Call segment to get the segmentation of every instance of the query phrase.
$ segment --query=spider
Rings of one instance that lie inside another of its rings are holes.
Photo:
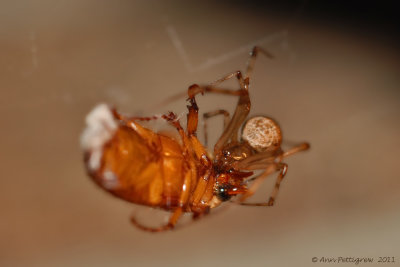
[[[309,143],[302,143],[286,151],[281,148],[282,138],[281,129],[276,121],[266,116],[248,117],[251,105],[249,94],[249,86],[256,58],[259,52],[272,59],[270,52],[258,47],[253,47],[245,75],[240,71],[233,72],[207,86],[193,84],[188,89],[188,109],[186,131],[182,126],[176,115],[170,112],[161,116],[143,117],[131,117],[125,116],[103,103],[94,108],[86,118],[87,126],[82,136],[85,163],[88,173],[98,185],[115,196],[133,203],[162,209],[171,212],[168,222],[158,227],[149,227],[138,222],[134,216],[130,221],[142,230],[157,232],[173,229],[184,212],[191,212],[196,220],[214,208],[236,196],[238,204],[250,206],[273,206],[283,179],[287,172],[288,166],[283,159],[298,152],[309,149]],[[199,110],[196,101],[197,94],[219,94],[237,96],[238,102],[232,117],[227,110],[220,109],[203,114],[206,143],[207,141],[207,120],[213,116],[224,115],[224,128],[212,151],[208,151],[197,137]],[[251,203],[245,202],[259,187],[266,178],[276,172],[278,173],[275,185],[267,202]],[[140,122],[162,119],[177,130],[179,137],[175,138],[160,132],[156,132],[143,126]],[[227,89],[220,86],[225,80],[236,79],[240,88],[236,90]],[[261,174],[255,175],[255,171],[261,170]]]

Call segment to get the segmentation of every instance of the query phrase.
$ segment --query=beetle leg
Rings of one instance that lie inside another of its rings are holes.
[[[131,223],[140,229],[145,231],[154,232],[159,232],[173,229],[181,215],[182,215],[182,208],[176,208],[170,217],[168,223],[162,226],[158,227],[148,227],[141,224],[136,220],[134,216],[131,217]]]
[[[214,116],[220,115],[224,115],[224,129],[226,128],[229,122],[229,112],[228,112],[225,110],[220,109],[220,110],[213,111],[209,112],[203,114],[203,125],[204,129],[205,145],[206,147],[208,144],[208,137],[207,128],[207,124],[206,120]]]
[[[187,135],[189,136],[196,135],[197,128],[198,124],[198,110],[199,110],[194,96],[190,98],[189,99],[190,103],[187,107],[189,111],[187,117]]]
[[[115,119],[122,121],[129,126],[129,123],[137,121],[147,121],[160,119],[160,116],[141,117],[132,116],[128,117],[117,112],[118,111],[114,108],[111,108],[111,111]]]
[[[288,165],[285,163],[277,163],[277,164],[270,165],[274,167],[268,169],[257,179],[255,181],[245,194],[240,198],[240,202],[238,202],[242,205],[253,206],[273,206],[277,195],[278,194],[281,182],[286,174],[287,172]],[[276,171],[276,169],[280,171],[275,183],[275,185],[268,202],[264,203],[248,203],[244,202],[247,198],[254,194],[254,193],[265,179],[274,171]]]
[[[198,108],[195,97],[198,93],[204,94],[205,92],[210,93],[218,93],[222,94],[233,95],[241,97],[243,95],[249,95],[246,91],[246,86],[240,71],[236,71],[231,73],[216,81],[209,86],[200,86],[196,84],[189,86],[188,91],[188,99],[191,104],[187,106],[189,111],[187,118],[187,131],[189,136],[196,134],[198,123]],[[236,77],[240,85],[240,90],[236,90],[217,88],[215,86],[223,82],[232,78]]]
[[[136,220],[134,216],[131,217],[131,223],[142,230],[152,232],[159,232],[173,229],[175,226],[178,220],[181,216],[183,212],[183,209],[186,205],[188,201],[189,197],[189,191],[191,184],[191,174],[192,173],[188,172],[185,178],[184,185],[183,183],[179,204],[180,202],[180,207],[176,208],[173,212],[169,219],[168,223],[159,227],[148,227],[141,224]]]
[[[216,81],[209,86],[200,86],[196,84],[191,85],[188,89],[188,95],[190,103],[188,107],[189,111],[187,123],[187,130],[189,136],[195,133],[197,129],[198,117],[198,108],[196,103],[195,96],[200,93],[202,94],[207,93],[217,93],[224,94],[233,95],[241,97],[243,95],[248,95],[242,75],[240,71],[236,71],[231,73],[220,79]],[[232,78],[236,77],[240,85],[240,89],[238,90],[223,89],[215,87],[217,85],[223,82]]]
[[[189,99],[195,103],[194,96],[199,93],[208,92],[225,94],[234,95],[238,95],[239,99],[234,113],[226,128],[217,142],[214,147],[214,153],[217,155],[227,143],[232,142],[237,142],[238,140],[237,134],[239,129],[246,118],[250,110],[250,100],[248,92],[243,82],[240,81],[242,88],[238,90],[230,90],[217,88],[208,86],[209,87],[201,87],[198,85],[192,85],[189,89]],[[193,133],[195,128],[189,127],[195,125],[191,121],[192,117],[195,117],[197,119],[197,116],[188,117],[188,133]],[[189,106],[189,115],[197,106]],[[241,80],[242,79],[240,73],[240,78],[237,79]],[[197,121],[196,122],[196,128],[197,126]],[[194,111],[191,113],[195,113]]]
[[[163,119],[173,126],[179,131],[180,133],[183,129],[180,124],[175,113],[171,112],[167,114],[155,116],[145,117],[139,117],[133,116],[127,117],[119,113],[113,108],[111,110],[115,118],[124,122],[127,126],[132,127],[131,123],[133,122],[133,123],[137,121],[149,121],[154,120]]]
[[[139,223],[133,215],[130,222],[140,229],[145,231],[154,232],[158,232],[170,230],[174,228],[178,220],[181,216],[186,205],[189,199],[189,190],[183,190],[181,194],[180,201],[180,207],[176,208],[173,212],[169,219],[168,223],[159,227],[148,227],[144,225]],[[193,218],[192,216],[193,221],[198,219],[209,213],[209,209],[205,209],[200,212],[193,212]],[[196,192],[192,195],[203,195],[206,188],[199,188],[200,181],[196,188]],[[190,188],[191,178],[189,173],[185,179],[184,188]],[[208,181],[202,179],[202,181],[206,183],[206,186]],[[192,202],[196,203],[196,199]]]

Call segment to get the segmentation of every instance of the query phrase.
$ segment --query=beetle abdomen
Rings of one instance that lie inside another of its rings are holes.
[[[153,144],[154,147],[148,145],[147,141],[134,130],[126,126],[119,126],[111,140],[104,145],[102,152],[99,169],[95,170],[88,169],[91,176],[100,186],[114,195],[127,201],[148,206],[161,207],[159,208],[170,209],[179,205],[179,201],[182,190],[184,175],[189,171],[181,150],[180,145],[174,140],[165,136],[158,136],[158,144]],[[90,151],[87,155],[88,159],[90,156]]]
[[[172,209],[180,205],[182,190],[193,191],[196,183],[196,176],[189,166],[188,160],[184,155],[182,146],[176,138],[156,133],[143,127],[136,122],[122,118],[116,119],[107,105],[100,104],[90,112],[86,120],[88,125],[82,137],[82,145],[85,151],[85,164],[90,175],[97,184],[107,191],[120,198],[134,203],[166,209]],[[184,177],[188,177],[189,173],[191,181],[189,188],[184,188]]]
[[[140,204],[155,206],[159,205],[162,199],[163,181],[160,156],[154,150],[147,146],[143,139],[132,129],[126,126],[119,126],[111,140],[104,145],[100,162],[100,166],[98,170],[88,170],[92,178],[104,189],[119,197],[128,201]]]

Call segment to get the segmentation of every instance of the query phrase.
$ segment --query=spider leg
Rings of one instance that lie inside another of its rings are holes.
[[[252,156],[242,161],[237,167],[248,170],[254,170],[263,168],[265,169],[263,173],[255,178],[253,183],[246,193],[241,196],[240,201],[240,205],[257,206],[272,206],[274,203],[276,198],[279,191],[280,185],[283,179],[286,174],[288,166],[286,163],[282,163],[281,160],[296,153],[306,150],[310,147],[308,143],[303,143],[299,145],[292,148],[287,151],[283,152],[279,155],[275,156],[259,154]],[[266,203],[245,203],[244,201],[251,196],[252,196],[266,178],[275,171],[280,171],[276,181],[275,185],[268,202]],[[276,159],[280,160],[276,163]]]
[[[217,80],[209,85],[205,86],[200,86],[196,84],[191,85],[188,89],[188,95],[189,99],[194,98],[197,94],[202,93],[200,94],[209,93],[216,93],[229,95],[240,96],[241,92],[240,92],[245,86],[244,80],[241,71],[236,71],[228,74],[220,79]],[[239,82],[240,88],[239,90],[235,90],[223,88],[219,87],[218,85],[232,78],[236,78]]]
[[[266,56],[268,58],[273,59],[274,57],[271,53],[266,50],[261,48],[257,46],[255,46],[252,51],[248,62],[246,73],[246,79],[249,80],[253,72],[255,63],[257,56],[259,53],[260,52]]]
[[[253,206],[273,206],[279,190],[281,182],[286,174],[287,172],[288,165],[285,163],[278,163],[273,165],[273,170],[268,170],[255,180],[255,181],[245,194],[240,198],[240,202],[238,202],[242,205]],[[277,171],[275,170],[279,170],[279,174],[276,180],[274,188],[271,194],[268,202],[264,203],[250,203],[244,202],[247,198],[254,194],[254,193],[265,179],[272,173],[270,172]]]
[[[299,152],[307,150],[311,147],[308,143],[302,143],[298,145],[294,147],[293,147],[287,151],[282,152],[282,150],[278,155],[274,155],[269,152],[265,153],[259,153],[251,156],[234,164],[235,169],[246,170],[257,170],[264,169],[269,165],[273,163],[277,157],[284,158],[288,157]]]
[[[294,147],[289,150],[284,152],[282,155],[283,158],[285,158],[299,152],[304,151],[309,149],[310,147],[309,143],[305,142],[306,143],[302,143],[299,145]]]
[[[208,144],[208,135],[207,126],[207,122],[206,120],[214,116],[220,115],[224,115],[224,129],[226,128],[229,122],[229,112],[225,111],[227,110],[219,109],[221,110],[217,110],[209,112],[203,114],[203,125],[204,129],[205,145],[206,147]]]

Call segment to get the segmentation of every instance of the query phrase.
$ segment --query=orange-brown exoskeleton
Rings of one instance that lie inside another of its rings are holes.
[[[186,131],[181,125],[175,114],[171,112],[158,117],[126,117],[104,104],[99,105],[86,117],[87,127],[82,136],[82,144],[85,155],[85,163],[89,174],[97,184],[114,195],[132,203],[163,209],[172,212],[168,223],[156,228],[148,227],[141,224],[132,216],[131,222],[142,230],[155,232],[172,229],[184,212],[191,212],[194,219],[208,213],[210,209],[219,206],[222,202],[230,200],[232,196],[239,195],[236,202],[243,205],[264,206],[272,206],[288,167],[283,161],[286,157],[309,148],[308,143],[303,143],[286,151],[281,150],[282,137],[280,128],[276,121],[264,116],[248,118],[251,104],[249,96],[249,83],[257,54],[262,53],[268,57],[272,57],[268,52],[256,46],[252,51],[245,76],[238,70],[207,86],[191,85],[188,89],[188,110]],[[224,115],[225,120],[223,133],[215,144],[213,152],[208,152],[196,136],[198,125],[198,108],[195,95],[199,94],[210,93],[238,96],[238,103],[232,116],[226,110],[218,110],[204,113],[204,119],[218,115]],[[269,200],[264,203],[249,203],[244,201],[253,194],[265,178],[274,172],[278,172],[276,183]],[[176,129],[179,134],[176,138],[150,130],[142,125],[141,121],[154,119],[164,120]],[[240,88],[237,90],[230,90],[218,86],[229,78],[237,78]],[[260,170],[261,174],[255,176],[253,172]]]

